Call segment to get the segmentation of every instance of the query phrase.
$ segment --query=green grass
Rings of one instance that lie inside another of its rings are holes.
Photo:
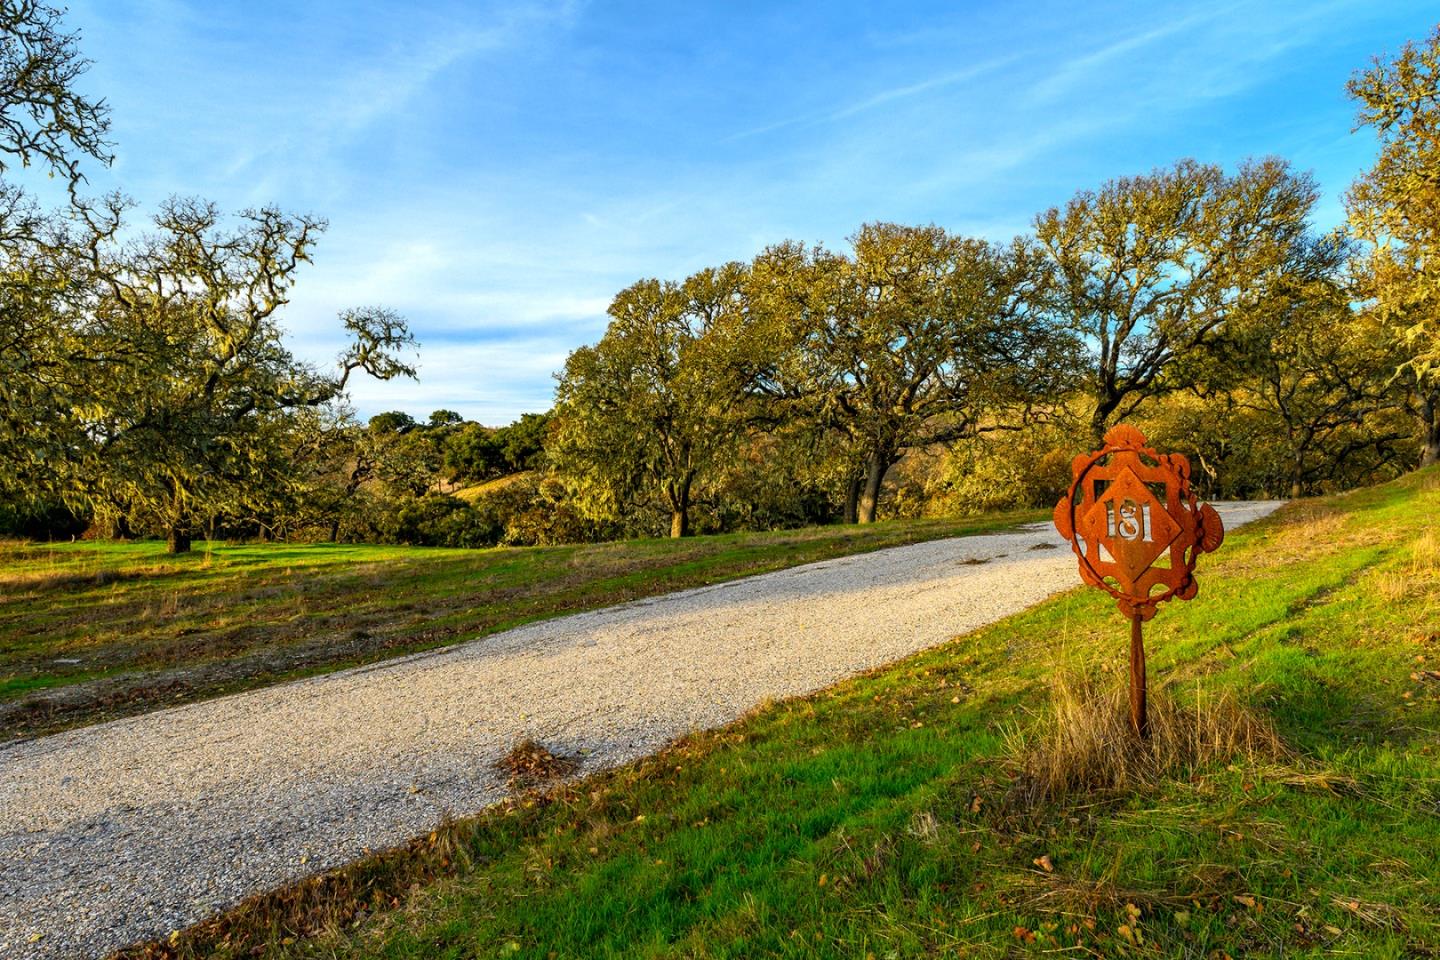
[[[800,530],[558,547],[461,550],[317,544],[285,545],[197,544],[193,554],[169,557],[158,542],[88,542],[47,545],[0,544],[0,741],[465,641],[526,622],[837,556],[947,536],[988,531],[1043,517],[1032,510],[957,521],[935,520],[810,528]]]
[[[1017,801],[1016,737],[1037,723],[1056,669],[1086,668],[1123,683],[1127,625],[1102,595],[1080,589],[934,650],[812,696],[766,707],[728,728],[687,737],[656,757],[541,794],[528,794],[403,847],[266,897],[136,955],[412,958],[911,957],[1407,957],[1440,955],[1440,681],[1440,600],[1440,473],[1432,471],[1338,498],[1291,505],[1281,516],[1235,532],[1219,553],[1202,561],[1199,599],[1167,605],[1147,628],[1153,681],[1182,699],[1226,690],[1273,723],[1297,756],[1292,763],[1250,758],[1175,772],[1153,786],[1031,805]]]

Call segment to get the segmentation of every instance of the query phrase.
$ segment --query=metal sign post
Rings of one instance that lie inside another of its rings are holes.
[[[1199,553],[1216,551],[1224,539],[1224,526],[1217,512],[1208,504],[1198,504],[1189,484],[1190,464],[1181,454],[1160,454],[1146,446],[1145,437],[1133,427],[1121,423],[1106,433],[1102,449],[1076,457],[1072,463],[1073,481],[1068,495],[1055,506],[1054,525],[1077,554],[1082,581],[1111,593],[1123,613],[1131,619],[1130,690],[1131,723],[1139,737],[1148,737],[1145,656],[1141,623],[1154,617],[1158,604],[1175,597],[1188,601],[1199,592],[1193,571]]]

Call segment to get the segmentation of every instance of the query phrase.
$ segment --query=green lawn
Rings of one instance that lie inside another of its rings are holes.
[[[927,520],[690,538],[557,547],[462,550],[317,544],[287,545],[198,544],[193,554],[169,557],[159,542],[28,545],[0,542],[0,741],[467,640],[530,621],[847,554],[949,536],[993,530],[1044,517],[1031,511],[955,521]]]
[[[1036,805],[1018,801],[1015,743],[1041,719],[1054,671],[1084,666],[1122,684],[1128,630],[1112,604],[1095,592],[1077,590],[930,652],[807,698],[772,705],[723,730],[693,735],[654,758],[541,795],[529,794],[397,850],[267,897],[136,955],[424,958],[1101,956],[1106,957],[1412,957],[1440,955],[1440,674],[1440,620],[1440,471],[1340,497],[1290,506],[1281,515],[1234,533],[1218,554],[1202,558],[1200,598],[1167,605],[1147,628],[1153,679],[1184,701],[1226,690],[1272,722],[1296,754],[1287,762],[1246,758],[1175,772],[1152,787],[1090,794]]]

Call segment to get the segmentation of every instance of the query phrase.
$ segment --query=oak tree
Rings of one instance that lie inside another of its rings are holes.
[[[1407,43],[1393,60],[1378,59],[1349,82],[1349,92],[1359,103],[1358,122],[1375,130],[1381,148],[1374,166],[1353,184],[1346,199],[1350,224],[1356,236],[1370,245],[1362,291],[1403,353],[1399,375],[1412,387],[1412,408],[1421,428],[1421,466],[1440,463],[1440,30],[1438,26],[1424,43]]]
[[[384,379],[415,372],[397,353],[414,343],[405,321],[389,309],[346,310],[340,320],[353,341],[329,372],[297,359],[284,344],[279,316],[323,222],[266,208],[246,212],[232,225],[210,203],[174,199],[163,206],[150,233],[127,239],[121,231],[125,202],[114,196],[101,205],[79,207],[90,233],[85,247],[86,283],[93,299],[74,318],[80,334],[68,362],[87,373],[68,408],[48,412],[78,422],[89,442],[75,452],[75,476],[98,510],[164,529],[174,552],[186,551],[202,520],[218,515],[241,516],[257,511],[290,473],[281,442],[287,411],[324,405],[341,395],[356,370]]]
[[[952,441],[1021,421],[1045,398],[1063,391],[1072,352],[1072,341],[1042,310],[1047,268],[1034,247],[1021,240],[1006,246],[953,235],[936,226],[915,227],[873,222],[852,237],[852,258],[790,244],[770,248],[756,261],[756,275],[768,279],[768,289],[755,294],[765,313],[789,317],[786,355],[775,366],[778,394],[796,398],[822,425],[842,431],[859,461],[847,502],[855,502],[854,516],[861,523],[874,521],[885,475],[909,450]]]
[[[1228,369],[1216,371],[1210,379],[1215,384],[1231,379],[1231,390],[1216,400],[1259,415],[1276,448],[1274,469],[1288,497],[1317,493],[1361,464],[1360,474],[1373,477],[1399,454],[1398,442],[1407,438],[1400,397],[1391,382],[1396,360],[1372,313],[1355,311],[1343,269],[1350,254],[1349,244],[1334,236],[1307,239],[1296,245],[1279,281],[1269,285],[1265,296],[1232,321],[1224,343],[1217,349],[1215,361]]]
[[[16,163],[23,167],[42,166],[53,175],[63,176],[73,191],[83,179],[79,163],[86,157],[109,164],[109,110],[105,102],[88,96],[79,89],[78,82],[91,64],[79,51],[79,35],[64,28],[62,10],[37,0],[0,0],[0,174],[7,173]]]
[[[1095,191],[1081,191],[1062,208],[1052,208],[1036,218],[1036,234],[1056,272],[1051,307],[1084,341],[1091,359],[1085,385],[1090,398],[1089,425],[1097,445],[1110,425],[1135,413],[1149,398],[1191,386],[1182,362],[1216,342],[1229,316],[1263,294],[1264,285],[1278,275],[1291,248],[1303,234],[1318,193],[1310,176],[1292,172],[1284,160],[1267,159],[1244,163],[1234,174],[1189,159],[1146,175],[1114,179]]]
[[[745,266],[734,263],[703,270],[680,282],[644,280],[619,293],[609,308],[610,325],[597,345],[578,349],[569,356],[558,383],[554,430],[546,453],[567,481],[577,507],[595,520],[634,515],[658,501],[669,516],[669,535],[681,538],[690,532],[692,506],[710,492],[707,486],[748,426],[747,383],[755,373],[742,299]]]

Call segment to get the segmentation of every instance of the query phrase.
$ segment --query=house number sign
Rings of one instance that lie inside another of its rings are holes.
[[[1067,496],[1058,503],[1053,516],[1056,529],[1073,545],[1083,582],[1108,592],[1131,622],[1130,701],[1132,726],[1140,737],[1148,737],[1145,657],[1141,624],[1154,617],[1158,604],[1171,598],[1192,599],[1199,589],[1193,573],[1198,554],[1216,550],[1224,540],[1224,526],[1217,512],[1208,504],[1199,504],[1190,487],[1190,464],[1181,454],[1161,454],[1146,446],[1146,438],[1135,428],[1121,423],[1106,433],[1102,449],[1076,457],[1072,464],[1073,481]]]

